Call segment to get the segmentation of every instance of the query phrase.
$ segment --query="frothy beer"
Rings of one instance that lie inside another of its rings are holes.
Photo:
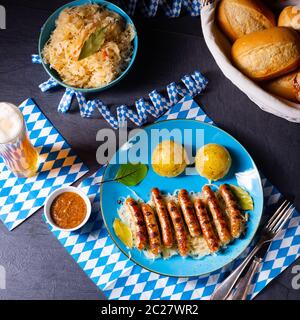
[[[36,174],[38,167],[38,153],[32,145],[27,135],[23,115],[17,107],[12,104],[4,102],[0,102],[0,155],[9,169],[18,177],[30,177]]]

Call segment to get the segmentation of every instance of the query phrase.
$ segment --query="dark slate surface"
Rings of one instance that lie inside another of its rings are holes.
[[[294,196],[298,209],[300,205],[300,172],[299,167],[300,127],[262,111],[226,79],[218,68],[207,49],[202,36],[199,19],[187,17],[176,19],[159,18],[147,19],[137,16],[135,19],[140,38],[140,46],[138,58],[130,75],[115,88],[99,95],[105,101],[112,106],[125,103],[130,104],[138,97],[144,96],[153,89],[161,89],[172,81],[176,81],[185,74],[197,69],[204,73],[209,80],[209,87],[204,96],[196,100],[203,104],[206,112],[218,125],[236,137],[248,149],[263,172],[284,194]],[[96,170],[95,152],[99,145],[95,138],[97,130],[108,126],[100,117],[92,120],[81,119],[77,111],[62,116],[56,112],[57,105],[63,93],[61,89],[54,92],[41,93],[37,85],[46,80],[47,76],[41,66],[31,64],[30,55],[37,52],[37,41],[40,27],[53,10],[66,2],[57,0],[47,1],[6,0],[1,2],[7,9],[7,30],[0,30],[0,100],[18,104],[28,97],[33,97],[44,112],[92,170]],[[40,211],[11,233],[0,223],[0,264],[7,269],[7,290],[0,290],[0,299],[102,299],[103,295],[72,259],[53,236],[42,221],[42,212]],[[291,286],[292,273],[289,267],[259,295],[257,299],[300,299],[300,290],[293,290]]]

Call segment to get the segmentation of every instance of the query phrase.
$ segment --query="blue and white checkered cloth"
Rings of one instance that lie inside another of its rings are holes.
[[[80,187],[90,198],[93,204],[93,212],[91,218],[82,230],[75,232],[62,232],[49,226],[53,233],[74,259],[92,280],[106,295],[108,299],[163,299],[167,300],[176,299],[209,299],[215,288],[229,273],[234,268],[241,262],[241,258],[230,265],[205,276],[190,278],[175,278],[163,276],[145,270],[131,261],[119,250],[110,237],[101,219],[99,187],[97,183],[101,181],[104,169],[102,167],[98,172],[83,181]],[[295,211],[292,217],[278,236],[272,243],[263,261],[261,270],[257,274],[253,282],[249,298],[253,298],[273,279],[283,271],[300,256],[300,215]],[[183,100],[165,114],[160,120],[183,118],[194,119],[208,123],[213,122],[193,100],[191,96],[186,96]],[[273,211],[281,197],[279,192],[266,178],[262,177],[262,181],[266,207],[264,211],[264,219]]]
[[[204,0],[139,0],[141,1],[135,0],[126,0],[122,1],[118,1],[118,5],[120,5],[129,15],[133,15],[138,8],[145,16],[150,17],[155,17],[159,9],[163,12],[169,17],[177,17],[184,12],[192,16],[200,16],[200,11],[204,4]]]
[[[117,116],[115,116],[111,113],[110,109],[103,101],[99,99],[87,101],[81,92],[67,88],[58,106],[58,112],[65,113],[70,110],[73,97],[76,96],[78,102],[80,113],[83,118],[91,118],[97,109],[102,116],[114,129],[118,129],[122,125],[124,121],[128,119],[136,125],[141,126],[148,121],[148,116],[151,115],[156,118],[160,117],[164,113],[170,108],[180,101],[182,97],[188,94],[194,97],[202,93],[205,89],[208,83],[205,77],[200,72],[196,70],[192,74],[184,76],[179,83],[171,82],[166,88],[168,98],[165,97],[157,91],[155,90],[149,93],[149,102],[142,98],[135,101],[136,112],[134,111],[126,105],[117,106]],[[52,78],[39,85],[42,93],[60,85],[53,79]],[[37,55],[32,55],[32,63],[41,63],[41,58]]]
[[[39,152],[40,164],[38,174],[31,178],[17,178],[5,165],[0,157],[0,218],[9,230],[12,230],[43,206],[48,195],[58,187],[70,185],[88,172],[87,168],[71,149],[64,139],[40,110],[33,100],[29,99],[21,104],[19,108],[23,114],[28,131],[29,138]]]

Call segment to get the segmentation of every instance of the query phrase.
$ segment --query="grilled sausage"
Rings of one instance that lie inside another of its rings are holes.
[[[165,247],[170,249],[173,245],[173,237],[172,233],[171,224],[166,206],[164,201],[161,196],[160,192],[158,188],[153,188],[151,192],[152,196],[152,199],[155,205],[156,210],[160,225],[161,229],[162,237],[162,241]]]
[[[200,236],[201,232],[200,226],[197,220],[197,218],[195,212],[194,207],[189,197],[188,193],[185,189],[181,189],[178,195],[179,204],[180,204],[183,214],[186,223],[190,234],[192,237],[196,237]]]
[[[215,231],[209,215],[206,208],[204,203],[200,199],[196,199],[194,203],[194,205],[197,217],[199,221],[203,236],[208,246],[211,253],[217,252],[220,246],[220,245],[218,237]]]
[[[155,214],[153,210],[148,204],[142,203],[141,206],[145,221],[149,239],[149,244],[150,250],[154,255],[158,255],[161,251],[161,240],[160,233]]]
[[[182,256],[187,256],[189,251],[189,247],[188,243],[187,232],[185,228],[184,222],[181,211],[180,210],[177,205],[174,201],[168,201],[167,206],[173,225],[179,253]]]
[[[244,231],[245,225],[243,217],[238,207],[238,205],[234,195],[231,190],[230,186],[228,184],[224,184],[220,186],[219,190],[222,197],[225,203],[227,212],[229,218],[230,228],[231,234],[233,238],[239,238],[242,232]]]
[[[147,243],[147,232],[145,223],[144,218],[142,212],[141,212],[137,202],[132,198],[127,198],[126,200],[126,204],[130,211],[136,227],[136,246],[139,250],[143,250],[145,247]]]
[[[204,199],[206,200],[207,204],[212,215],[213,219],[219,238],[223,244],[228,244],[231,240],[231,236],[227,226],[225,218],[222,212],[217,199],[214,192],[213,192],[209,186],[204,186],[202,190]]]

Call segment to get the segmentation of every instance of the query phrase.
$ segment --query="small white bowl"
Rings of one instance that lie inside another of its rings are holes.
[[[91,203],[87,195],[82,191],[78,188],[70,186],[68,187],[64,187],[57,189],[52,193],[50,194],[46,200],[44,207],[44,212],[47,222],[53,227],[59,230],[66,231],[74,231],[79,229],[84,226],[90,217],[91,213]],[[85,218],[81,224],[73,228],[67,229],[61,228],[56,225],[51,216],[50,211],[51,206],[54,199],[58,196],[65,192],[72,192],[78,194],[85,202],[87,210]]]

